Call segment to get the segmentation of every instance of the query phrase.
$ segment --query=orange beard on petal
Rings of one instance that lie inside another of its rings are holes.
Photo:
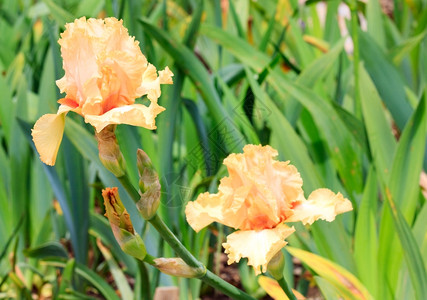
[[[269,219],[269,217],[265,215],[258,215],[251,218],[244,223],[248,224],[244,230],[255,230],[257,231],[265,229],[271,229],[277,226],[277,223]]]

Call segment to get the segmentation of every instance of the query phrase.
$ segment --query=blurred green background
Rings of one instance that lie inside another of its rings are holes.
[[[314,252],[345,269],[326,268],[317,260],[293,259],[286,249],[286,278],[302,294],[334,299],[423,299],[427,293],[427,207],[422,187],[427,187],[425,150],[427,124],[425,91],[427,80],[427,1],[358,1],[234,0],[180,0],[172,1],[98,0],[0,0],[0,299],[140,299],[148,287],[152,295],[158,286],[179,286],[180,299],[223,299],[196,279],[178,279],[162,275],[123,253],[116,242],[106,219],[101,193],[103,187],[118,186],[136,229],[144,239],[150,254],[168,257],[175,255],[151,227],[142,222],[135,207],[118,182],[100,163],[92,128],[77,115],[68,115],[64,138],[55,167],[43,165],[32,147],[30,132],[32,125],[43,113],[55,113],[60,95],[54,81],[64,75],[57,41],[66,24],[81,16],[100,18],[112,16],[123,20],[131,35],[135,36],[148,60],[159,69],[169,66],[175,74],[173,86],[163,86],[160,104],[167,109],[157,119],[158,129],[154,131],[123,125],[118,126],[117,134],[133,183],[137,185],[136,148],[142,148],[152,158],[162,182],[162,202],[159,213],[187,247],[213,271],[257,298],[268,297],[244,259],[237,265],[226,267],[221,244],[229,229],[215,224],[197,234],[185,223],[184,204],[206,190],[215,191],[220,178],[227,174],[221,162],[229,153],[240,152],[245,144],[268,144],[277,149],[281,160],[290,160],[300,171],[307,195],[316,188],[326,187],[343,194],[353,202],[354,211],[337,217],[334,223],[320,221],[309,227],[296,224],[297,232],[289,238],[290,246]]]

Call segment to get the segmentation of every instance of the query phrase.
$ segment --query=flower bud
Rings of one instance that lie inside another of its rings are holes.
[[[103,165],[118,178],[125,175],[126,166],[124,158],[121,152],[114,132],[117,125],[109,125],[103,129],[95,134],[98,142],[99,157]]]
[[[128,254],[138,259],[143,260],[146,255],[146,251],[144,243],[142,239],[135,231],[131,222],[130,217],[119,196],[117,186],[112,188],[107,188],[102,191],[102,195],[104,199],[104,203],[106,210],[105,216],[108,218],[115,238],[123,251]]]
[[[144,219],[148,220],[152,218],[155,214],[159,206],[160,202],[160,192],[161,188],[158,176],[150,159],[146,153],[143,150],[139,149],[137,151],[137,165],[140,178],[139,185],[141,196],[140,200],[136,203],[137,207]]]
[[[173,276],[188,278],[197,278],[203,276],[206,272],[205,267],[196,268],[188,266],[181,258],[158,258],[154,259],[155,264],[153,265],[163,273]]]
[[[279,280],[283,278],[283,274],[285,263],[285,259],[283,254],[281,250],[279,250],[273,257],[268,264],[268,265],[267,269],[274,279]]]

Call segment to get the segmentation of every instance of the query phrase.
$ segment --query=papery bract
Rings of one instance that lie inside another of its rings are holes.
[[[67,112],[73,111],[83,116],[86,122],[92,124],[98,133],[109,124],[126,124],[144,127],[148,129],[156,129],[155,117],[165,109],[156,103],[160,95],[160,84],[171,84],[173,74],[167,67],[157,75],[156,68],[147,62],[139,47],[139,43],[129,36],[127,29],[123,27],[122,22],[114,18],[98,19],[87,19],[83,17],[65,25],[66,30],[61,34],[60,42],[65,76],[56,82],[61,92],[67,94],[64,98],[59,100],[60,105],[57,114],[48,114],[41,117],[36,123],[32,132],[34,142],[42,161],[49,165],[54,165],[59,146],[62,138],[65,121],[64,117]],[[136,104],[135,99],[147,94],[151,105]]]
[[[287,222],[301,221],[305,224],[310,224],[318,219],[333,221],[336,215],[352,209],[351,202],[340,193],[336,194],[327,189],[319,189],[312,192],[306,201],[302,187],[302,180],[298,170],[287,162],[278,161],[274,159],[278,154],[276,150],[269,146],[245,145],[243,154],[231,154],[224,161],[230,175],[222,179],[216,194],[204,193],[199,195],[196,201],[188,203],[185,211],[188,223],[197,232],[213,222],[218,222],[239,230],[227,236],[227,242],[223,244],[225,251],[228,255],[228,263],[237,262],[243,257],[248,258],[248,264],[253,266],[257,274],[267,271],[267,264],[276,253],[286,245],[285,238],[294,232],[294,228],[283,224]]]

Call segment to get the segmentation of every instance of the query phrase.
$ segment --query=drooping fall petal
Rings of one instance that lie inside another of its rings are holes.
[[[228,254],[228,265],[234,262],[238,262],[242,258],[248,258],[248,264],[254,267],[256,275],[266,271],[268,263],[275,254],[288,243],[284,239],[295,231],[294,227],[289,227],[283,224],[281,224],[272,229],[266,229],[258,231],[254,230],[240,230],[230,234],[227,238],[227,242],[222,244],[225,249],[225,253]]]
[[[335,219],[336,215],[352,210],[352,203],[340,193],[335,194],[335,193],[328,189],[323,188],[315,190],[311,193],[307,200],[304,200],[295,205],[293,209],[294,214],[285,221],[292,222],[301,221],[305,224],[311,224],[318,219],[322,219],[330,222]]]
[[[41,161],[48,165],[53,166],[55,163],[60,144],[62,140],[64,130],[65,120],[65,113],[61,113],[59,114],[44,114],[41,118],[37,120],[32,131],[32,135],[35,146],[40,156]]]
[[[230,199],[226,199],[222,193],[216,194],[203,193],[199,195],[198,200],[188,203],[185,210],[186,217],[188,222],[193,229],[198,232],[199,231],[213,222],[219,222],[231,227],[238,228],[242,221],[245,219],[246,215],[242,207],[244,198],[235,197],[236,201],[230,201]]]
[[[95,127],[96,131],[99,132],[108,125],[113,124],[126,124],[136,126],[144,127],[150,129],[156,129],[155,121],[155,117],[161,112],[165,110],[162,106],[152,103],[150,107],[140,104],[136,104],[123,106],[112,109],[101,115],[85,115],[85,121]]]

